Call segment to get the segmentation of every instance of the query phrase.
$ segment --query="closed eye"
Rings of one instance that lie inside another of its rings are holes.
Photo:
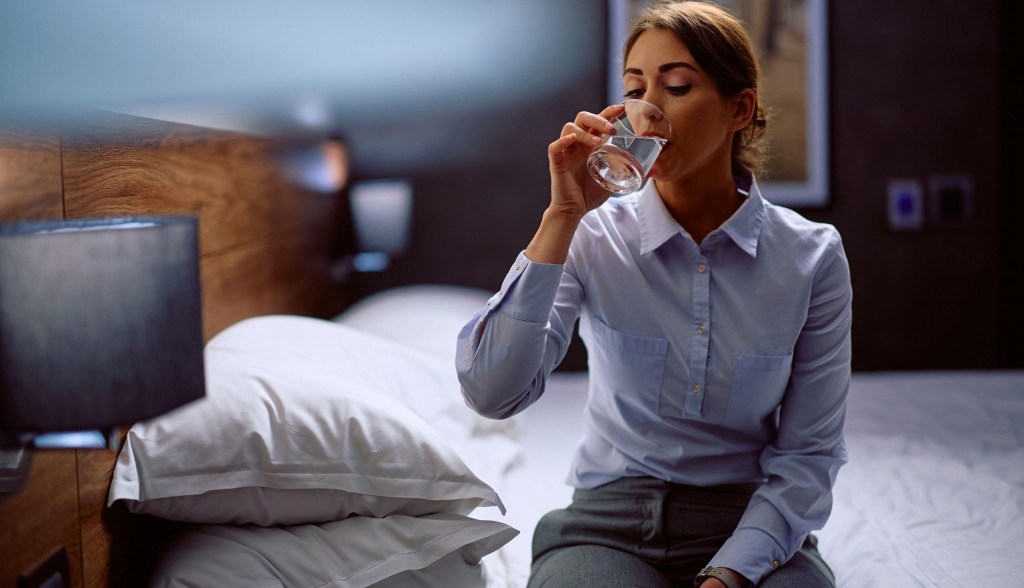
[[[667,86],[666,89],[669,93],[676,95],[683,95],[687,93],[691,89],[692,85],[684,85],[682,86]]]
[[[634,89],[628,91],[624,94],[625,98],[639,98],[643,96],[645,90],[641,88],[642,89]]]

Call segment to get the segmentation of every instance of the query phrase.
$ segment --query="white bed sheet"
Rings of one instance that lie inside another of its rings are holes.
[[[839,474],[832,517],[820,534],[822,552],[829,560],[841,586],[866,586],[878,583],[902,586],[1024,586],[1024,372],[922,372],[855,374],[848,403],[846,438],[851,461]]]
[[[855,374],[851,387],[845,435],[851,460],[839,473],[832,516],[823,530],[817,532],[821,551],[835,573],[839,588],[857,588],[876,585],[920,587],[1024,586],[1024,372],[899,372]],[[556,373],[539,403],[516,417],[524,458],[505,481],[502,497],[509,511],[505,521],[522,532],[504,548],[511,560],[528,562],[509,571],[510,586],[525,586],[534,523],[547,511],[567,505],[572,491],[564,482],[573,449],[582,432],[582,411],[586,397],[586,374]]]

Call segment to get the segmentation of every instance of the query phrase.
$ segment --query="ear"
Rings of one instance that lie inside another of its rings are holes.
[[[747,127],[753,120],[756,114],[757,104],[757,98],[755,92],[749,88],[744,88],[733,100],[733,111],[731,117],[731,130],[735,131],[739,131]]]

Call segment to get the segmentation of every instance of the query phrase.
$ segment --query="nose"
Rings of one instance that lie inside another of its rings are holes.
[[[647,92],[641,99],[642,101],[652,105],[658,110],[652,112],[652,115],[662,115],[664,110],[663,105],[656,95],[652,92]]]
[[[668,139],[671,133],[671,126],[665,114],[656,103],[642,99],[626,100],[625,113],[635,135],[642,136],[655,136]]]

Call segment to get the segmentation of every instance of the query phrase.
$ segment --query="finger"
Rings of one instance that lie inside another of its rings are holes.
[[[555,154],[560,153],[576,142],[578,137],[575,133],[571,133],[563,135],[556,140],[549,144],[548,150],[549,154]]]
[[[605,108],[605,109],[601,111],[600,116],[606,119],[610,120],[622,114],[625,110],[625,104],[615,104]]]
[[[603,140],[600,134],[593,134],[585,129],[574,123],[567,123],[563,126],[562,133],[562,138],[571,134],[586,143],[590,143],[592,147],[600,144]]]
[[[562,161],[564,151],[570,148],[576,142],[578,138],[575,133],[569,132],[571,133],[561,136],[560,138],[549,144],[548,151],[549,160],[556,165]]]
[[[580,112],[575,119],[573,124],[587,133],[599,134],[606,134],[612,131],[614,127],[612,125],[606,117],[588,112]]]

